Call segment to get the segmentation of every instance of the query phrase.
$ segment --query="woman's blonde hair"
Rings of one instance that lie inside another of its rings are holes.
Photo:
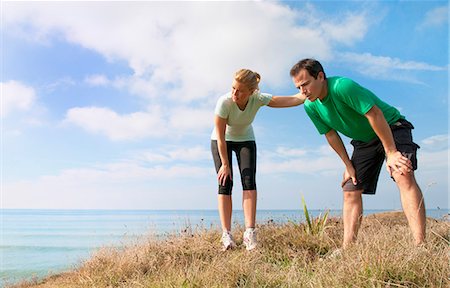
[[[257,72],[252,71],[248,69],[239,69],[235,74],[234,79],[239,82],[243,84],[253,93],[254,91],[259,89],[258,85],[260,81],[261,77]]]

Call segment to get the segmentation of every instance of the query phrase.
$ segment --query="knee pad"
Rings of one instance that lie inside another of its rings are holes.
[[[225,184],[225,186],[223,186],[219,184],[218,187],[218,194],[223,195],[231,195],[232,193],[233,181],[232,181],[228,179]]]
[[[242,182],[243,190],[255,190],[256,188],[255,177],[246,175],[242,177]]]

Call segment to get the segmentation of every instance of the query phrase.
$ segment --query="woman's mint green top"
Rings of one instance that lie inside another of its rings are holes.
[[[258,91],[251,95],[243,112],[231,98],[231,92],[224,95],[219,98],[215,109],[215,115],[227,120],[225,135],[225,141],[231,141],[241,142],[246,141],[255,141],[255,138],[252,126],[253,121],[259,108],[265,105],[268,105],[272,98],[272,94],[262,93]],[[211,140],[217,140],[216,129],[214,129],[211,136]]]

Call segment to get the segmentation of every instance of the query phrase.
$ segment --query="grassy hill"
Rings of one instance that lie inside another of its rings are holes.
[[[233,231],[238,245],[238,249],[222,252],[220,248],[220,231],[201,228],[190,228],[179,235],[173,235],[163,240],[150,239],[122,248],[104,248],[73,271],[52,276],[43,280],[21,283],[13,287],[56,287],[60,288],[77,287],[450,287],[449,246],[449,222],[427,219],[427,243],[420,247],[413,247],[412,238],[403,213],[398,212],[371,215],[364,218],[357,243],[337,257],[328,257],[333,250],[340,246],[343,231],[341,218],[329,218],[323,233],[316,235],[307,234],[303,223],[274,224],[270,221],[258,227],[259,248],[255,251],[246,251],[242,244],[242,226]]]

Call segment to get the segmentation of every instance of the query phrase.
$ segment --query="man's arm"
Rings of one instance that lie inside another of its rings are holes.
[[[393,137],[392,132],[382,112],[375,104],[365,115],[376,134],[379,138],[384,148],[386,155],[387,159],[386,161],[387,169],[392,177],[392,172],[396,171],[402,174],[410,172],[412,168],[412,164],[410,160],[402,155],[397,149]]]
[[[346,150],[341,138],[337,132],[335,130],[331,129],[330,131],[325,134],[327,140],[329,144],[336,152],[344,163],[344,164],[346,168],[344,173],[344,177],[342,182],[341,185],[342,186],[350,179],[352,179],[353,184],[356,185],[357,183],[356,175],[355,170]]]

